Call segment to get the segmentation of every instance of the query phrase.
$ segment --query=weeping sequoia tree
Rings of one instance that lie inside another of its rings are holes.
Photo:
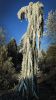
[[[36,85],[34,80],[34,76],[37,75],[39,69],[38,66],[38,61],[40,57],[41,53],[40,55],[40,50],[41,38],[43,34],[43,4],[39,2],[33,3],[34,2],[30,2],[28,6],[23,7],[19,10],[17,14],[19,19],[21,20],[25,18],[28,20],[28,25],[27,29],[26,34],[23,40],[23,49],[22,47],[23,53],[23,59],[22,64],[21,77],[20,75],[21,80],[19,84],[19,88],[18,86],[17,88],[20,93],[21,91],[23,96],[27,95],[28,98],[30,94],[34,96],[35,96],[36,99],[38,99],[38,97],[36,93]],[[38,58],[37,60],[36,51],[36,38],[38,35]]]

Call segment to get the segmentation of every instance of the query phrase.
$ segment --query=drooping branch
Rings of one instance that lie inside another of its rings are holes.
[[[36,47],[36,33],[38,37],[38,57],[39,55],[40,48],[42,33],[43,35],[43,4],[39,2],[36,3],[30,2],[29,5],[24,7],[20,9],[17,15],[18,15],[18,18],[22,20],[22,19],[27,18],[28,20],[28,25],[27,29],[26,34],[23,40],[23,54],[22,69],[21,73],[22,75],[23,81],[21,81],[21,83],[19,87],[20,92],[21,90],[24,86],[25,92],[27,87],[28,90],[28,88],[31,89],[27,86],[31,86],[32,87],[31,90],[33,92],[33,96],[34,94],[36,98],[37,97],[34,88],[35,90],[34,86],[35,88],[34,77],[34,76],[37,72],[36,68],[37,69],[38,69],[37,66],[38,68],[37,64],[38,66],[37,62]],[[28,92],[30,92],[29,90]]]

